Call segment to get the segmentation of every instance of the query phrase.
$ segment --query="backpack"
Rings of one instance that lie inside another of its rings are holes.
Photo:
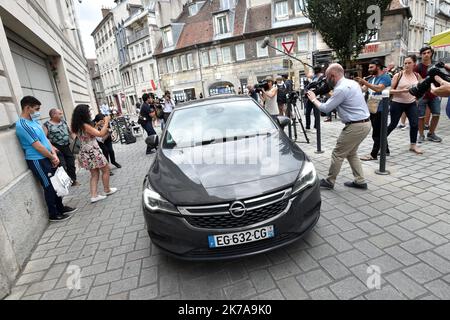
[[[277,98],[277,102],[280,103],[286,103],[288,90],[286,84],[284,83],[283,85],[279,85],[277,84],[278,89]]]

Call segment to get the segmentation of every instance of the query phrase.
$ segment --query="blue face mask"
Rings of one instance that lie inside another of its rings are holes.
[[[35,121],[40,119],[41,115],[41,114],[40,112],[36,112],[32,114],[31,115],[32,120],[33,120]]]

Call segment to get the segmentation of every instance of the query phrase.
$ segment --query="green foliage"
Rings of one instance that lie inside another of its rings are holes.
[[[390,0],[305,0],[306,4],[303,10],[305,15],[310,19],[315,29],[319,31],[327,45],[335,51],[338,58],[345,67],[353,58],[356,58],[364,47],[381,27],[383,16],[392,1]],[[369,29],[375,21],[373,11],[368,12],[368,8],[373,5],[378,6],[381,14],[379,22],[375,29]]]

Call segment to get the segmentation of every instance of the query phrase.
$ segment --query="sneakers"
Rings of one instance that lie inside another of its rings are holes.
[[[399,125],[398,125],[397,129],[405,129],[406,127],[406,125],[401,124]]]
[[[420,144],[421,144],[425,141],[425,137],[426,136],[423,135],[419,136],[417,143],[418,142]]]
[[[62,222],[70,219],[73,216],[66,214],[62,214],[54,217],[50,217],[49,220],[51,222]]]
[[[442,138],[438,137],[437,135],[433,133],[434,134],[428,134],[427,136],[427,140],[433,142],[442,142]]]
[[[98,195],[97,197],[93,198],[91,198],[91,203],[95,203],[106,199],[107,197],[108,196]]]
[[[334,189],[334,185],[331,183],[326,179],[322,179],[320,182],[320,187],[326,189],[330,190]]]
[[[118,190],[117,188],[110,188],[110,192],[104,193],[107,195],[105,196],[110,196],[116,193]]]
[[[73,208],[66,206],[65,206],[62,211],[61,213],[64,214],[72,214],[76,212],[77,211],[79,210],[77,208]]]
[[[359,184],[352,181],[353,182],[347,182],[343,184],[347,187],[366,190],[368,189],[368,187],[367,183]]]

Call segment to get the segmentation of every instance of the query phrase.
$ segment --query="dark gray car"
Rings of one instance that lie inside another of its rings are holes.
[[[286,136],[278,119],[274,119],[253,100],[242,96],[226,96],[202,100],[182,105],[174,110],[163,133],[158,150],[144,183],[143,200],[143,210],[152,242],[168,253],[183,259],[196,260],[210,260],[241,257],[269,251],[294,242],[315,226],[320,216],[321,199],[318,179],[315,168],[301,149]]]

